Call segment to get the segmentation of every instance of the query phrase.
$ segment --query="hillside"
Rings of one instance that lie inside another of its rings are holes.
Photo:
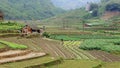
[[[70,11],[66,13],[60,15],[54,16],[56,17],[49,18],[45,20],[41,21],[43,22],[50,25],[50,24],[53,25],[57,25],[61,26],[65,25],[67,27],[71,27],[75,25],[80,26],[82,26],[79,24],[82,24],[81,19],[83,19],[87,22],[85,23],[102,23],[113,22],[117,19],[119,21],[120,21],[119,18],[120,20],[119,14],[120,14],[119,10],[120,8],[118,8],[119,4],[120,1],[118,0],[103,0],[102,3],[98,4],[98,8],[97,6],[96,8],[97,4],[91,4],[95,7],[92,7],[92,10],[89,10],[93,12],[91,13],[87,11],[86,12],[84,8],[82,8]],[[114,7],[111,7],[111,5],[115,5]],[[118,4],[116,7],[116,2]],[[106,7],[107,5],[109,6],[107,7]],[[109,21],[104,21],[107,20]],[[110,4],[110,7],[109,5]],[[108,20],[109,19],[111,20]]]
[[[42,22],[45,26],[45,24],[48,25],[52,25],[50,26],[54,25],[59,26],[63,26],[63,25],[68,27],[72,26],[71,27],[74,25],[78,25],[81,24],[80,21],[80,19],[84,17],[86,15],[87,17],[88,14],[85,10],[81,9],[75,9],[77,10],[73,10],[60,15],[55,16],[44,20]]]
[[[58,8],[55,7],[50,0],[34,0],[36,1],[32,0],[0,0],[0,10],[4,12],[6,20],[7,19],[15,19],[13,20],[18,19],[16,20],[20,19],[24,20],[25,19],[43,19],[48,18],[52,16],[56,16],[54,15],[64,12],[62,9]]]
[[[107,20],[115,16],[119,16],[120,14],[120,12],[116,11],[111,12],[109,11],[105,12],[102,16],[101,19],[106,20]]]
[[[102,0],[101,7],[98,9],[102,11],[100,11],[102,15],[101,18],[101,19],[108,20],[115,17],[120,17],[120,0]]]

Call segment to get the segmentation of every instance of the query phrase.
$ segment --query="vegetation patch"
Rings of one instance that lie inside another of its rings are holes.
[[[15,33],[19,31],[15,31],[21,29],[23,26],[24,25],[14,22],[0,22],[0,33]]]
[[[120,39],[86,39],[88,40],[84,40],[84,41],[80,46],[81,49],[88,50],[102,50],[108,52],[120,52],[120,46],[116,46],[115,43],[118,43],[120,40]]]
[[[61,59],[55,59],[57,60],[53,60],[48,62],[42,63],[44,64],[37,65],[26,67],[27,68],[37,68],[41,67],[39,68],[47,67],[59,64],[63,62],[63,60]]]
[[[11,37],[20,36],[20,34],[18,33],[2,33],[4,34],[0,34],[0,38]]]
[[[1,49],[6,47],[7,46],[1,43],[0,44],[0,49]]]
[[[120,37],[114,36],[105,35],[99,34],[88,34],[74,35],[62,35],[58,34],[60,35],[54,34],[49,36],[51,37],[49,38],[53,39],[60,40],[62,39],[67,41],[68,39],[68,41],[71,40],[75,40],[88,39],[119,39]]]
[[[100,64],[101,62],[100,61],[96,61],[86,60],[64,60],[64,62],[58,65],[51,66],[48,68],[91,68],[95,66]]]
[[[52,57],[48,56],[43,56],[45,57],[40,57],[27,60],[16,62],[4,64],[0,65],[0,68],[7,68],[5,67],[11,68],[9,67],[14,68],[23,68],[36,65],[40,65],[44,63],[49,62],[57,59],[52,59]]]
[[[27,47],[27,46],[19,44],[9,42],[3,41],[0,40],[0,43],[4,44],[11,48],[12,49],[26,49]]]
[[[107,63],[103,64],[101,68],[119,68],[120,66],[120,62],[115,62],[113,63]]]

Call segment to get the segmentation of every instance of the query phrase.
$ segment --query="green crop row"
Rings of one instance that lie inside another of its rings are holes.
[[[22,24],[11,22],[2,22],[4,23],[0,23],[0,32],[2,33],[6,32],[10,32],[12,30],[17,30],[22,28],[24,26]]]
[[[108,52],[120,52],[120,39],[86,39],[88,40],[84,40],[83,44],[82,42],[79,48],[86,50],[102,50]]]
[[[19,44],[9,42],[3,41],[0,40],[0,43],[4,44],[11,48],[12,49],[26,49],[27,47],[27,46]]]
[[[57,35],[54,34],[49,36],[51,37],[49,38],[53,39],[60,40],[62,39],[67,41],[71,40],[75,40],[86,39],[119,39],[120,37],[116,36],[105,35],[95,34],[88,34],[74,35],[59,35],[55,34]]]

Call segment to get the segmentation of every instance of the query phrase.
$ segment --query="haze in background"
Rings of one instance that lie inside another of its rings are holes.
[[[99,3],[101,1],[99,0],[51,0],[55,6],[62,8],[66,10],[69,10],[79,8],[86,5],[88,3],[86,2]]]

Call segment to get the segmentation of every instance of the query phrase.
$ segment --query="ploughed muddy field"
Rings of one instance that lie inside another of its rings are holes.
[[[62,46],[62,42],[48,39],[43,38],[39,37],[35,38],[19,38],[18,40],[18,37],[9,37],[7,38],[0,38],[0,40],[3,40],[16,43],[21,44],[27,45],[31,51],[32,50],[38,52],[44,52],[52,56],[53,57],[57,57],[55,58],[60,57],[62,57],[64,59],[85,59],[94,60],[96,59],[109,62],[120,61],[120,57],[115,55],[110,54],[102,51],[90,51],[90,52],[79,49],[77,46],[66,46],[66,48],[63,44]]]

